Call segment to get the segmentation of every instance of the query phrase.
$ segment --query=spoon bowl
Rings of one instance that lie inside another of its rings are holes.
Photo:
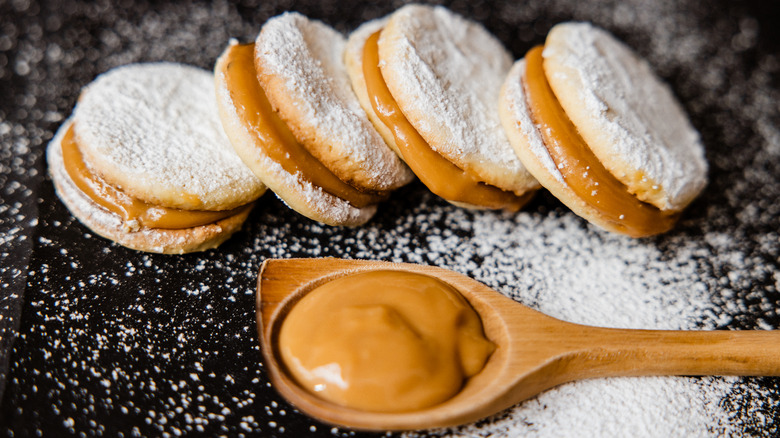
[[[404,430],[452,426],[484,418],[560,384],[578,379],[612,376],[677,375],[780,375],[780,331],[686,331],[615,329],[594,327],[561,321],[529,308],[466,276],[442,268],[410,264],[325,258],[305,259],[266,260],[260,269],[257,299],[257,322],[266,368],[276,389],[298,409],[325,422],[365,430]],[[396,413],[371,412],[341,406],[321,399],[299,386],[290,376],[280,358],[278,347],[279,328],[286,315],[297,301],[314,288],[340,277],[375,270],[393,270],[417,273],[437,278],[457,289],[481,317],[485,334],[497,347],[481,371],[467,381],[460,392],[445,402],[425,409]]]

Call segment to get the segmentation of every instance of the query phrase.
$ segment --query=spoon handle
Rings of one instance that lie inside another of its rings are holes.
[[[593,345],[597,345],[583,354],[577,354],[575,361],[584,361],[581,365],[590,370],[589,377],[600,376],[681,375],[780,376],[780,331],[739,331],[727,330],[705,331],[625,330],[615,329],[594,329]]]

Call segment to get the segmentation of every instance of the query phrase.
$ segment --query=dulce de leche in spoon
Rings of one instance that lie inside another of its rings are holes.
[[[613,376],[675,375],[780,375],[780,331],[684,331],[599,328],[561,321],[531,309],[466,276],[445,269],[420,265],[324,258],[311,259],[265,260],[259,272],[257,302],[257,323],[267,369],[277,390],[300,410],[325,422],[366,430],[404,430],[451,426],[478,420],[560,384],[578,379]]]

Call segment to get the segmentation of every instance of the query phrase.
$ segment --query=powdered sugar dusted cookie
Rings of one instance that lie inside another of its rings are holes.
[[[237,231],[248,215],[253,201],[265,191],[265,187],[243,163],[233,150],[219,123],[216,109],[212,76],[206,71],[182,65],[164,63],[128,65],[102,75],[83,91],[73,115],[60,129],[47,148],[49,170],[58,194],[64,203],[81,222],[98,234],[133,249],[163,253],[182,253],[213,248]]]
[[[309,218],[331,225],[357,226],[366,222],[375,214],[377,204],[388,196],[390,191],[412,181],[414,174],[385,143],[368,118],[351,88],[344,64],[345,38],[322,22],[310,20],[298,13],[285,13],[270,20],[264,25],[254,44],[231,43],[219,58],[215,67],[219,111],[225,130],[240,157],[287,205]]]
[[[512,63],[511,57],[501,43],[480,25],[455,14],[443,7],[408,5],[394,12],[379,36],[378,46],[381,72],[390,92],[409,121],[430,146],[434,150],[461,169],[474,175],[475,179],[517,194],[522,194],[537,187],[537,183],[514,154],[500,123],[496,104],[500,87]]]
[[[345,37],[325,24],[296,13],[285,13],[266,22],[255,42],[255,63],[260,83],[273,107],[298,139],[311,153],[341,179],[361,190],[384,191],[395,189],[411,181],[413,175],[393,151],[389,149],[368,119],[352,89],[344,63]]]
[[[563,108],[593,152],[606,167],[640,199],[665,210],[680,210],[693,200],[706,184],[707,165],[697,131],[692,126],[668,86],[655,75],[647,63],[607,32],[588,23],[565,23],[554,27],[547,37],[543,51],[544,65],[549,83]]]
[[[536,47],[514,65],[507,77],[500,96],[500,114],[507,133],[520,158],[541,184],[579,215],[608,230],[639,237],[665,232],[673,226],[680,212],[705,186],[707,166],[697,132],[693,129],[669,90],[649,69],[648,65],[606,32],[583,22],[555,26],[544,47]]]
[[[468,208],[483,208],[517,210],[529,200],[538,184],[524,168],[513,152],[499,123],[496,104],[498,88],[511,62],[506,51],[485,29],[440,7],[409,5],[398,10],[390,16],[363,24],[349,36],[345,58],[352,85],[370,119],[387,142],[406,162],[422,182],[434,193],[456,205]]]
[[[341,180],[303,146],[299,142],[284,122],[273,109],[257,79],[254,63],[254,48],[252,44],[234,44],[229,46],[218,59],[215,68],[215,75],[219,112],[226,132],[235,150],[244,161],[280,199],[293,209],[307,217],[331,225],[357,226],[368,221],[376,211],[376,203],[383,199],[382,195],[361,192]]]
[[[603,219],[596,208],[592,207],[575,193],[567,184],[563,176],[548,153],[543,139],[537,127],[531,117],[522,83],[525,73],[525,60],[521,59],[513,66],[508,75],[500,96],[499,110],[501,118],[505,124],[507,134],[519,157],[526,167],[536,178],[540,184],[568,206],[580,216],[604,229],[617,232],[622,232],[621,228],[616,228],[611,221]]]
[[[73,181],[65,168],[61,146],[63,138],[70,127],[68,123],[61,127],[47,149],[47,159],[50,173],[58,196],[76,218],[97,234],[132,249],[149,252],[172,254],[187,253],[215,248],[240,229],[250,212],[251,204],[238,209],[235,213],[207,224],[177,229],[137,227],[131,230],[123,217],[108,210],[91,199]]]
[[[251,202],[263,193],[264,187],[234,152],[220,124],[216,109],[213,76],[209,72],[194,67],[170,63],[133,64],[117,68],[100,76],[82,92],[74,114],[74,130],[85,161],[102,177],[132,196],[154,204],[191,210],[227,210]]]

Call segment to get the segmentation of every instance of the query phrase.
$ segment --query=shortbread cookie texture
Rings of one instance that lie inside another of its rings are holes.
[[[67,124],[60,128],[47,149],[47,160],[51,176],[58,196],[73,215],[95,233],[107,239],[114,241],[123,246],[140,251],[168,254],[180,254],[206,250],[217,247],[242,227],[251,210],[251,203],[234,214],[214,223],[183,229],[163,229],[147,228],[129,229],[123,218],[98,205],[82,192],[73,182],[64,167],[61,146],[62,137],[68,128]]]
[[[256,77],[254,65],[254,49],[252,45],[231,44],[218,59],[215,68],[215,75],[219,113],[225,130],[235,150],[249,168],[284,202],[292,209],[309,218],[330,225],[357,226],[368,221],[376,211],[376,206],[369,201],[367,205],[355,206],[347,200],[325,190],[320,184],[329,185],[352,195],[359,195],[356,189],[341,181],[299,143],[287,126],[271,107]]]
[[[368,118],[351,87],[344,62],[345,37],[326,25],[297,13],[286,13],[266,21],[253,45],[231,43],[216,62],[215,73],[219,112],[225,130],[238,154],[254,173],[290,207],[311,219],[330,225],[356,226],[367,222],[376,211],[377,204],[388,197],[391,191],[411,181],[414,175],[398,156],[389,148]]]
[[[541,135],[530,114],[523,85],[526,65],[525,60],[521,58],[511,69],[501,93],[499,108],[501,117],[508,136],[518,156],[526,167],[535,177],[541,185],[578,215],[604,229],[614,232],[625,233],[624,229],[611,221],[605,219],[599,211],[577,195],[567,183],[557,166],[550,156]]]
[[[395,143],[393,134],[389,128],[380,120],[371,106],[370,97],[367,91],[367,87],[365,77],[363,73],[363,53],[367,39],[373,34],[382,30],[387,23],[388,17],[367,21],[350,33],[346,46],[344,54],[345,63],[353,89],[368,117],[387,144],[401,158],[403,158],[402,154]]]

